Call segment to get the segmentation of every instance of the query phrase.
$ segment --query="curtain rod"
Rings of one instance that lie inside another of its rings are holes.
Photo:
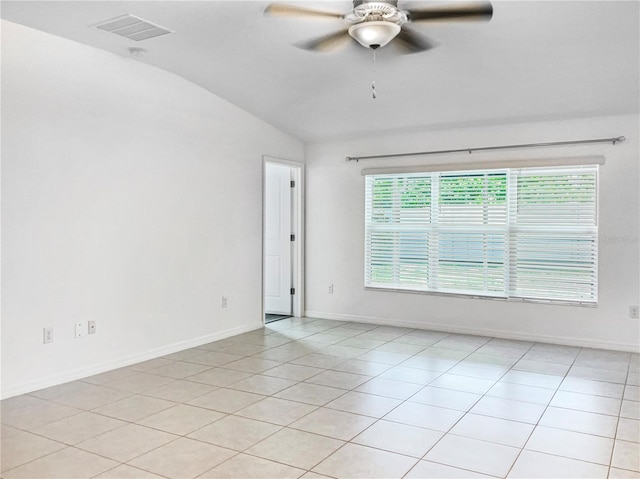
[[[437,154],[442,154],[466,152],[471,153],[477,151],[512,149],[554,146],[599,143],[610,143],[615,144],[626,140],[624,136],[596,139],[535,143],[508,145],[481,147],[444,150],[436,150],[419,152],[390,154],[383,155],[361,156],[347,156],[346,161],[357,161],[371,159],[392,158],[412,156],[421,156]]]

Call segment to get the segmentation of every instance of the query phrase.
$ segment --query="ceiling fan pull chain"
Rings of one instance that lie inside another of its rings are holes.
[[[376,100],[377,95],[376,94],[375,80],[376,68],[376,49],[373,49],[373,78],[371,87],[372,89],[372,98]]]

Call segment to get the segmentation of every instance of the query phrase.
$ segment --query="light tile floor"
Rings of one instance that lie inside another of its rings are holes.
[[[638,354],[327,320],[288,318],[255,331],[102,374],[2,401],[2,478],[312,478],[543,478],[640,478],[640,358]]]

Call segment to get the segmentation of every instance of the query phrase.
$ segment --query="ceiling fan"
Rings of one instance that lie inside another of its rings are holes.
[[[470,4],[457,4],[429,7],[422,9],[398,9],[398,0],[353,0],[353,10],[346,14],[320,11],[297,6],[275,3],[269,4],[264,14],[286,16],[300,16],[337,19],[344,22],[348,25],[337,32],[299,44],[301,48],[312,51],[329,51],[353,39],[365,47],[375,50],[384,46],[393,40],[403,48],[404,53],[414,53],[428,50],[435,47],[435,43],[408,27],[409,23],[449,21],[467,21],[471,20],[490,21],[494,9],[489,1]]]

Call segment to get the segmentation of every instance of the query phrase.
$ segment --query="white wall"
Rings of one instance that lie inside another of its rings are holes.
[[[302,161],[303,144],[186,80],[141,63],[14,24],[2,22],[2,393],[4,397],[69,380],[260,326],[261,314],[262,154]],[[74,340],[74,321],[97,320],[97,334]],[[42,328],[54,327],[54,343],[43,345]],[[222,295],[229,296],[229,309],[221,310]]]
[[[561,343],[629,350],[639,350],[639,322],[629,318],[629,305],[639,305],[639,138],[638,116],[615,116],[579,120],[502,125],[442,131],[416,131],[309,145],[306,150],[307,184],[307,259],[306,308],[308,316],[375,322],[528,339],[544,340]],[[599,155],[606,156],[606,165],[601,167],[600,192],[599,305],[594,308],[447,297],[432,295],[367,290],[363,289],[364,235],[364,179],[359,171],[366,167],[451,162]],[[612,137],[626,135],[627,141],[614,147],[610,144],[501,151],[408,158],[346,162],[344,157],[377,154]],[[334,294],[328,294],[328,285],[334,283]]]

